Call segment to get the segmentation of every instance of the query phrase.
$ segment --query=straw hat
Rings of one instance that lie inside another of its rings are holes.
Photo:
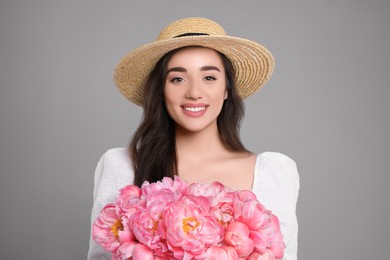
[[[274,59],[271,53],[263,46],[255,42],[245,39],[236,37],[228,36],[222,27],[215,22],[205,18],[187,18],[173,22],[161,31],[157,39],[153,42],[142,46],[131,51],[121,59],[114,71],[114,80],[121,93],[132,102],[138,105],[142,105],[143,99],[143,85],[148,75],[161,57],[172,50],[187,46],[201,46],[213,49],[223,54],[231,61],[236,72],[236,86],[239,96],[243,99],[253,94],[265,84],[271,77],[274,67]]]

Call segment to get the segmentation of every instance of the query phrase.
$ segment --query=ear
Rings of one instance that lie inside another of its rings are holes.
[[[228,97],[228,92],[229,91],[225,90],[224,100],[226,100]]]

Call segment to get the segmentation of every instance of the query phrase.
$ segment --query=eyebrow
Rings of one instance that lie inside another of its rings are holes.
[[[174,71],[179,72],[187,72],[187,70],[183,67],[174,67],[172,68],[171,68],[167,70],[167,74]],[[214,66],[203,66],[199,69],[202,71],[215,70],[219,72],[220,72],[220,69],[218,67]]]
[[[175,67],[171,68],[167,70],[167,74],[174,71],[179,72],[187,72],[187,70],[185,68],[181,67]]]
[[[202,71],[215,70],[219,72],[220,72],[220,69],[218,67],[214,66],[204,66],[199,69]]]

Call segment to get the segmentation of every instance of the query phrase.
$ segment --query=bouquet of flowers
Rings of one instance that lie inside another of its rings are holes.
[[[145,182],[141,188],[134,185],[127,185],[119,191],[119,195],[114,202],[105,206],[92,226],[92,238],[107,251],[112,253],[112,259],[259,259],[282,259],[285,246],[277,217],[259,203],[254,193],[250,191],[234,191],[217,182],[209,184],[201,183],[196,183],[189,185],[178,177],[173,180],[166,176],[161,182],[151,183]]]

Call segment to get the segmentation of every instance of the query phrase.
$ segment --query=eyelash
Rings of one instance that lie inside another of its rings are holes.
[[[171,79],[170,82],[174,83],[178,83],[183,81],[183,78],[179,77],[175,77]]]
[[[173,83],[179,83],[183,81],[184,79],[181,77],[175,77],[171,79],[170,82]],[[216,77],[212,76],[206,76],[205,75],[204,80],[209,81],[215,81],[216,79]]]
[[[206,76],[204,79],[208,81],[212,81],[216,80],[216,78],[212,76]]]

